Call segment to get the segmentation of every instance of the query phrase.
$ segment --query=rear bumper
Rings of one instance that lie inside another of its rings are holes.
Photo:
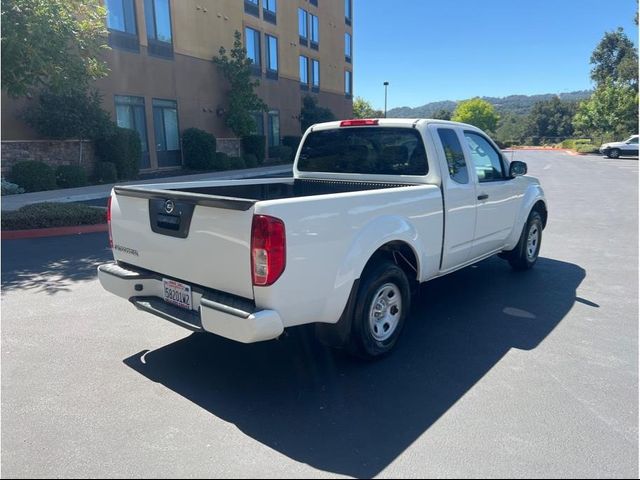
[[[162,299],[163,285],[161,275],[127,266],[123,267],[112,262],[98,266],[98,277],[104,289],[131,302],[139,309],[156,315],[190,330],[207,332],[244,343],[250,343],[278,338],[284,331],[283,323],[278,313],[273,310],[258,310],[251,301],[220,292],[192,286],[193,310],[185,310],[167,303]]]

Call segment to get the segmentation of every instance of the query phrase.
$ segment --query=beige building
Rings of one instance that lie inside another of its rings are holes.
[[[302,99],[306,94],[317,97],[319,105],[330,108],[338,119],[352,116],[352,0],[105,0],[108,13],[109,43],[112,49],[105,54],[111,74],[95,83],[103,96],[103,106],[120,126],[137,129],[144,147],[141,169],[175,168],[181,164],[180,132],[189,127],[197,127],[213,133],[218,139],[232,138],[233,134],[224,124],[227,86],[212,60],[222,45],[228,50],[232,47],[235,31],[241,32],[248,55],[255,63],[254,74],[261,80],[257,91],[270,110],[256,116],[259,132],[267,137],[268,146],[278,145],[284,135],[301,135],[299,118]],[[19,110],[24,107],[25,100],[12,100],[2,95],[2,140],[26,140],[39,137],[19,119]]]

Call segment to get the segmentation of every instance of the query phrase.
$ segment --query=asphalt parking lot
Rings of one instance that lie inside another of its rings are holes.
[[[2,242],[2,476],[215,477],[638,477],[638,159],[570,155],[562,152],[518,151],[513,157],[528,162],[530,174],[540,177],[549,201],[549,224],[544,233],[539,264],[530,272],[514,273],[497,257],[424,285],[395,354],[374,364],[355,361],[318,345],[306,328],[294,330],[280,340],[245,346],[212,336],[196,335],[137,310],[102,290],[95,276],[96,265],[109,259],[106,234]]]

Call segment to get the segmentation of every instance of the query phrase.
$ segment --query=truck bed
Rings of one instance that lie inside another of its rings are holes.
[[[274,183],[270,183],[215,186],[169,189],[174,191],[188,192],[198,194],[239,198],[250,200],[259,201],[301,197],[369,190],[408,186],[407,184],[400,184],[352,181],[354,182],[304,179],[295,179],[274,179]]]

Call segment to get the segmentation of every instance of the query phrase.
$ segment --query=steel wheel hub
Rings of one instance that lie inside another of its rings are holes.
[[[382,342],[390,338],[396,330],[401,316],[402,300],[400,290],[395,284],[388,283],[381,286],[374,295],[371,304],[369,315],[369,324],[371,333],[375,340]]]
[[[529,260],[534,260],[537,254],[537,250],[539,245],[540,233],[538,225],[534,224],[530,228],[527,239],[527,256]]]

